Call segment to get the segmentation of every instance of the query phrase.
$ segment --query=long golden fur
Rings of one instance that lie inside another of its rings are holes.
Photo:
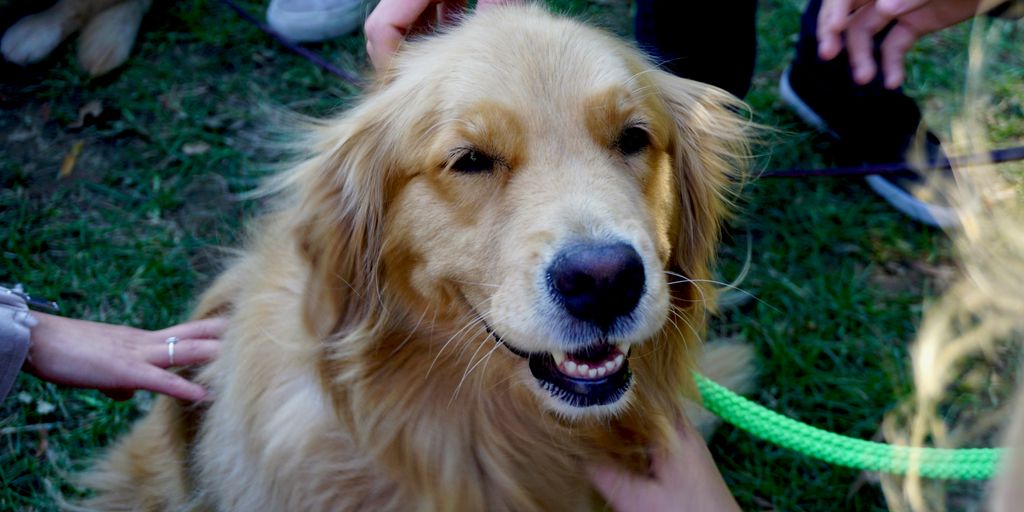
[[[280,207],[259,221],[247,250],[205,293],[195,316],[226,315],[231,319],[221,355],[198,375],[215,397],[208,405],[190,406],[164,397],[88,477],[98,496],[90,505],[107,510],[587,510],[600,503],[582,471],[586,462],[610,460],[643,471],[649,443],[670,443],[686,395],[694,392],[690,376],[713,291],[707,284],[729,184],[746,154],[745,121],[735,114],[738,102],[721,90],[661,73],[633,48],[601,32],[531,7],[506,7],[474,15],[450,31],[408,45],[357,106],[337,118],[319,122],[307,144],[309,157],[280,177]],[[557,351],[564,343],[537,276],[565,241],[610,238],[629,242],[642,257],[647,282],[632,323],[613,334],[633,347],[627,360],[634,374],[631,389],[615,403],[591,407],[565,405],[539,387],[524,359],[505,349],[498,339],[523,352]],[[648,138],[638,152],[622,153],[622,133],[638,126]],[[471,151],[494,159],[487,170],[468,172],[455,165]]]

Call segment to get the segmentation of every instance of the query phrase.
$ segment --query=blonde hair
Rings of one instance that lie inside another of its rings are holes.
[[[928,445],[952,448],[1002,445],[1014,450],[1024,444],[1024,389],[1015,387],[1021,362],[1020,342],[1024,333],[1024,202],[1021,195],[1024,166],[1017,164],[995,166],[988,161],[954,162],[955,186],[930,182],[929,186],[958,208],[961,227],[951,233],[960,266],[960,276],[927,310],[912,349],[914,395],[886,417],[882,428],[887,440],[894,444]],[[1017,485],[1024,476],[1024,456],[1009,450],[1004,458],[1000,477],[990,484],[983,482],[968,483],[923,480],[912,471],[906,478],[882,477],[882,486],[891,510],[959,510],[984,508],[999,511],[1017,510],[1024,499],[1024,489]],[[989,147],[983,115],[991,110],[990,99],[983,87],[986,21],[976,19],[972,32],[966,97],[961,115],[953,124],[952,154],[984,154]],[[1005,428],[1012,413],[1011,427]]]

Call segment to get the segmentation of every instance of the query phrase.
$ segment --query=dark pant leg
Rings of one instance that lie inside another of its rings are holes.
[[[756,18],[757,0],[637,0],[636,37],[640,47],[653,56],[662,67],[679,76],[718,86],[741,98],[746,95],[750,87],[756,56]]]
[[[891,90],[885,88],[880,74],[867,85],[858,85],[853,81],[847,52],[843,50],[838,56],[830,61],[822,61],[817,55],[817,19],[823,0],[810,0],[801,18],[801,31],[789,77],[793,89],[826,123],[831,132],[837,135],[840,143],[838,151],[842,163],[854,164],[862,161],[875,162],[889,162],[900,161],[915,135],[921,121],[921,113],[914,100],[903,93],[901,89]],[[887,30],[876,36],[876,62],[879,58],[878,47]]]

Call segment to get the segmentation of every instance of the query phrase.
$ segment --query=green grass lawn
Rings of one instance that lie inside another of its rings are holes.
[[[59,300],[69,316],[157,329],[186,318],[195,297],[216,273],[222,250],[236,243],[241,220],[260,206],[240,198],[254,187],[279,158],[272,129],[281,107],[317,116],[342,108],[356,90],[290,53],[218,3],[194,0],[156,6],[146,20],[131,62],[111,76],[89,80],[74,66],[73,45],[64,45],[47,64],[23,69],[2,63],[0,73],[0,282],[20,281],[37,294]],[[864,438],[876,438],[882,418],[910,390],[907,349],[924,308],[944,287],[954,262],[945,234],[914,224],[881,202],[860,180],[818,179],[752,182],[744,188],[740,208],[722,248],[720,275],[728,281],[740,272],[751,244],[750,274],[741,287],[759,299],[725,311],[712,322],[712,337],[739,338],[755,346],[762,376],[753,398],[773,409],[830,430]],[[151,402],[147,395],[120,404],[91,391],[67,391],[23,375],[0,409],[0,510],[54,510],[53,492],[75,494],[68,477],[120,434]],[[886,508],[880,489],[870,476],[816,462],[755,440],[726,425],[712,439],[712,449],[731,488],[745,510],[873,510]],[[769,0],[761,3],[759,67],[749,99],[759,122],[781,129],[760,151],[762,168],[815,167],[827,164],[828,141],[800,123],[779,101],[776,82],[792,53],[802,4],[796,0]],[[919,100],[933,129],[946,134],[962,103],[969,27],[958,27],[924,41],[911,57],[907,91]],[[1024,139],[1024,24],[998,21],[985,45],[994,64],[984,72],[994,97],[986,117],[992,142],[1005,145]],[[559,0],[554,5],[629,36],[629,19],[622,1]],[[366,70],[362,37],[354,36],[313,47],[349,70]],[[30,2],[0,2],[0,19],[6,27]],[[59,178],[62,161],[76,146],[81,148],[71,174]],[[262,15],[263,2],[245,2],[251,12]],[[99,114],[81,118],[86,106]]]

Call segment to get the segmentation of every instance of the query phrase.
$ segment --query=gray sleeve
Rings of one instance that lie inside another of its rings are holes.
[[[26,358],[30,341],[30,328],[36,324],[36,320],[29,310],[24,300],[6,288],[0,286],[0,402],[4,399],[10,390]]]

